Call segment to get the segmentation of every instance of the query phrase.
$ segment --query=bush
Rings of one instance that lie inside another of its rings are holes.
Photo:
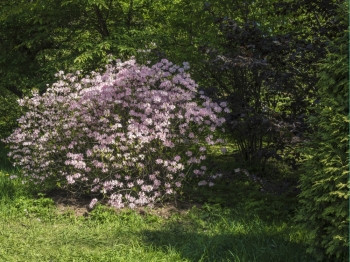
[[[17,124],[16,119],[17,119],[21,116],[20,108],[18,105],[16,95],[12,93],[6,89],[2,88],[0,88],[0,106],[1,104],[0,111],[0,139],[5,138],[10,135],[12,131],[13,131]],[[0,147],[2,146],[0,143]]]
[[[19,128],[5,140],[10,146],[10,156],[16,165],[21,166],[24,179],[46,187],[55,186],[64,187],[78,194],[89,194],[94,198],[90,205],[91,209],[102,195],[108,199],[108,203],[116,208],[149,205],[165,197],[172,196],[182,187],[184,180],[194,174],[198,176],[205,176],[206,167],[200,164],[206,157],[206,146],[200,143],[213,144],[221,141],[215,137],[215,131],[226,121],[219,115],[228,110],[225,103],[218,104],[197,91],[197,85],[185,71],[189,67],[185,62],[183,68],[164,60],[150,67],[137,64],[133,59],[123,63],[119,61],[106,66],[106,72],[92,72],[91,76],[81,77],[79,72],[72,74],[57,73],[59,80],[42,95],[33,92],[33,97],[20,100],[20,104],[27,109],[27,113],[19,119]]]
[[[316,108],[317,115],[309,120],[316,131],[310,136],[310,141],[304,150],[305,160],[303,166],[303,173],[301,177],[301,193],[299,198],[301,206],[297,219],[311,232],[310,237],[307,241],[309,245],[308,251],[314,254],[319,260],[330,261],[348,261],[348,241],[349,211],[348,200],[349,196],[348,177],[349,173],[348,144],[349,122],[348,113],[348,37],[345,33],[331,47],[328,55],[320,69],[320,80],[318,84],[320,101]]]

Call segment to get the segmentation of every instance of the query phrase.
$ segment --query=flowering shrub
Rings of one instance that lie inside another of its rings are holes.
[[[57,73],[59,80],[55,83],[42,95],[33,92],[33,98],[24,98],[18,102],[27,109],[27,113],[18,120],[19,128],[4,141],[10,144],[10,156],[16,165],[20,166],[23,172],[23,178],[38,184],[46,185],[51,182],[79,193],[89,192],[94,198],[90,204],[91,209],[97,202],[102,193],[110,205],[117,208],[150,205],[161,198],[175,194],[182,186],[185,179],[192,175],[205,177],[206,167],[201,163],[206,157],[206,145],[222,142],[214,136],[214,131],[226,121],[219,115],[228,110],[225,103],[217,104],[197,90],[197,85],[185,71],[189,67],[186,62],[182,68],[164,59],[151,67],[139,65],[133,60],[107,65],[104,73],[92,72],[91,76],[81,77],[80,73],[71,74]]]

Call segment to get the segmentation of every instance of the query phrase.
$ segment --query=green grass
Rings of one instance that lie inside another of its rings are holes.
[[[244,209],[238,208],[225,208],[214,204],[195,207],[183,212],[175,212],[167,218],[159,216],[150,211],[146,211],[141,214],[136,211],[126,210],[117,213],[103,206],[99,206],[87,216],[76,216],[71,212],[59,213],[52,200],[44,197],[33,197],[23,189],[18,191],[11,189],[6,193],[2,193],[0,203],[0,261],[156,261],[309,261],[313,260],[306,255],[303,241],[306,233],[286,221],[268,221],[255,214]],[[0,176],[0,183],[3,188],[10,187],[23,187],[19,182],[9,180],[7,176],[3,171]]]
[[[261,193],[256,186],[241,179],[233,179],[231,183],[224,182],[212,188],[195,189],[184,201],[192,202],[191,208],[168,212],[166,216],[157,215],[157,210],[147,210],[143,212],[124,210],[117,212],[101,205],[85,216],[77,216],[71,211],[60,212],[52,199],[36,193],[16,179],[11,180],[10,176],[18,173],[6,163],[5,167],[0,165],[0,261],[12,262],[49,261],[157,261],[253,261],[265,262],[282,261],[309,262],[314,260],[306,254],[304,241],[308,234],[291,222],[292,213],[290,207],[294,205],[293,199],[282,198]],[[227,170],[234,167],[224,163],[226,158],[221,158],[224,162],[217,165]],[[193,202],[202,203],[193,207]]]

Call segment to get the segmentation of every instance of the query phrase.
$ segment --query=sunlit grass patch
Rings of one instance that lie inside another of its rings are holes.
[[[101,205],[87,216],[74,217],[74,216],[57,215],[47,220],[48,212],[30,212],[26,214],[18,209],[18,216],[1,224],[0,243],[0,258],[7,261],[141,261],[206,261],[313,261],[305,253],[305,249],[302,242],[304,233],[300,229],[283,222],[268,222],[261,220],[258,216],[233,209],[222,208],[216,205],[205,205],[201,208],[194,207],[183,213],[176,213],[167,218],[157,216],[153,214],[127,210],[116,212]],[[43,204],[46,200],[40,200],[43,209],[48,208]]]

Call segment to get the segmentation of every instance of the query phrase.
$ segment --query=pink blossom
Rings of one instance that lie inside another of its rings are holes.
[[[204,186],[208,184],[207,181],[203,180],[199,182],[198,181],[198,186]]]
[[[187,151],[186,154],[186,155],[190,157],[191,155],[192,157],[192,152],[191,151]]]
[[[204,170],[201,166],[201,161],[206,159],[206,148],[204,142],[210,145],[222,142],[214,131],[225,123],[224,113],[229,111],[226,102],[217,104],[198,90],[198,86],[185,71],[190,67],[186,61],[181,68],[165,59],[151,66],[137,64],[135,59],[123,62],[118,60],[113,64],[106,65],[105,72],[94,72],[83,78],[80,73],[66,74],[62,71],[57,74],[58,80],[50,86],[44,94],[34,92],[32,96],[21,99],[18,103],[26,108],[24,115],[18,121],[18,128],[4,141],[9,145],[11,158],[16,166],[21,168],[24,180],[43,185],[52,177],[64,186],[81,193],[90,190],[93,196],[96,192],[103,192],[110,205],[117,208],[150,205],[166,195],[176,193],[190,174],[192,169],[194,174],[204,176]],[[92,208],[98,200],[94,198],[90,204]]]
[[[95,206],[98,201],[97,198],[93,198],[90,203],[89,206],[90,210],[91,209]]]

